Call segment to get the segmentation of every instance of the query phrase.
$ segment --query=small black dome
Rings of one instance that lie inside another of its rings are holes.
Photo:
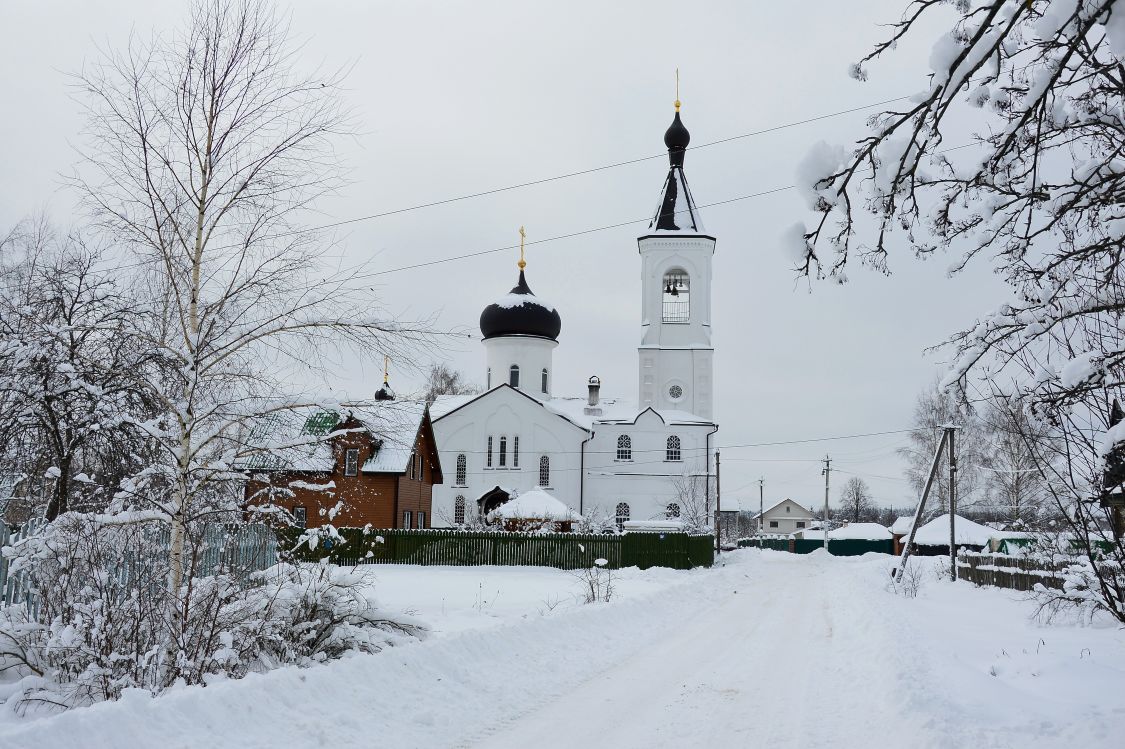
[[[503,298],[485,308],[480,317],[480,328],[484,340],[502,336],[530,336],[544,338],[556,341],[561,330],[561,317],[552,306],[541,301],[531,291],[521,269],[517,285]]]
[[[688,147],[690,140],[690,134],[682,122],[678,111],[677,110],[673,122],[667,130],[664,136],[664,141],[668,150],[678,149],[682,150]]]

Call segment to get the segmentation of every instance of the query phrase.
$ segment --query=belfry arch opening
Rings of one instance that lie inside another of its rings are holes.
[[[688,323],[690,318],[690,290],[689,275],[681,267],[668,270],[664,275],[662,282],[662,322],[667,323]]]

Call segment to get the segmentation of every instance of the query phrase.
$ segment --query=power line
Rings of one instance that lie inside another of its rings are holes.
[[[266,235],[261,239],[277,239],[334,228],[464,201],[586,175],[666,157],[668,152],[661,152],[640,157],[602,165],[585,169],[478,191],[458,196],[429,201],[397,209],[340,220],[312,227]],[[848,114],[907,99],[907,95],[891,98],[825,114],[818,115],[728,137],[690,147],[686,150],[700,150]],[[139,262],[131,264],[116,266],[115,270],[128,270],[145,266],[148,262]],[[242,245],[232,244],[211,248],[215,250],[230,249]],[[601,230],[636,223],[631,221],[611,227],[605,227]],[[577,232],[573,237],[590,232]],[[404,268],[385,272],[395,272]]]

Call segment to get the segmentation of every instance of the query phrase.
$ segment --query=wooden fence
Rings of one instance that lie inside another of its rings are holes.
[[[448,530],[380,530],[345,528],[338,530],[339,538],[316,537],[315,547],[306,542],[296,546],[300,531],[292,529],[281,530],[282,547],[289,550],[298,561],[328,560],[341,565],[371,564],[465,565],[525,565],[575,569],[593,567],[597,559],[605,559],[607,567],[614,569],[635,566],[642,568],[659,567],[682,569],[713,565],[714,537],[710,535],[691,535],[684,533],[627,533],[622,535],[570,534],[543,534]]]
[[[1022,591],[1031,591],[1037,583],[1050,588],[1063,589],[1063,580],[1059,573],[1065,568],[1065,564],[1054,563],[1027,556],[1010,556],[995,554],[962,551],[957,556],[958,578],[980,585],[987,585]]]

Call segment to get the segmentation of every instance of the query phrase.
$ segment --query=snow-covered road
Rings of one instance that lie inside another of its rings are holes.
[[[726,565],[715,570],[623,572],[619,594],[611,604],[547,606],[575,583],[566,573],[532,568],[395,568],[378,572],[390,604],[417,606],[420,616],[453,625],[426,642],[309,669],[290,668],[206,687],[175,690],[155,700],[136,692],[120,701],[38,720],[0,719],[0,747],[261,747],[294,746],[521,749],[528,747],[861,747],[905,743],[913,748],[1121,747],[1125,729],[1125,634],[1113,627],[1039,626],[1029,619],[1033,606],[1009,592],[938,581],[929,571],[919,598],[906,599],[885,590],[889,557],[848,559],[743,550],[726,556]],[[483,623],[491,606],[498,618]],[[495,589],[487,607],[480,597]]]
[[[882,614],[855,592],[854,569],[835,564],[817,565],[799,557],[772,556],[773,564],[734,567],[718,571],[710,582],[728,595],[703,616],[667,623],[667,635],[651,646],[640,649],[559,698],[499,731],[478,746],[495,749],[531,746],[546,747],[760,746],[765,747],[875,746],[886,739],[888,726],[905,727],[901,702],[895,698],[895,680],[879,650],[888,644]],[[847,725],[847,743],[841,744],[841,725]]]

